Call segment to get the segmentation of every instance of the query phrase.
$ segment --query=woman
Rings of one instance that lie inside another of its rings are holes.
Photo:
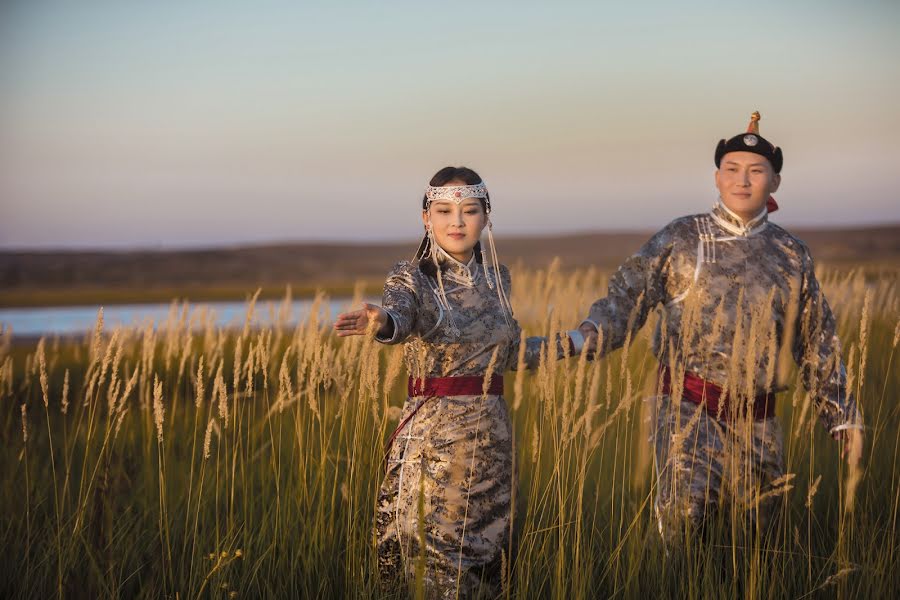
[[[377,341],[388,344],[404,342],[409,394],[398,428],[390,438],[386,459],[386,474],[379,494],[376,523],[379,564],[383,585],[403,576],[411,580],[424,556],[424,582],[429,596],[469,596],[484,591],[498,591],[501,550],[508,542],[512,480],[511,427],[504,399],[502,372],[519,366],[520,330],[506,295],[511,283],[507,267],[498,264],[490,228],[491,203],[483,180],[469,168],[445,167],[432,178],[423,198],[424,238],[412,262],[401,262],[394,266],[384,286],[383,307],[367,304],[363,309],[339,315],[334,326],[339,336],[360,335],[374,329]],[[545,338],[535,337],[525,340],[523,365],[536,368]],[[563,357],[562,340],[569,346],[569,355],[580,353],[583,337],[576,331],[556,343],[558,356]],[[491,266],[481,246],[480,236],[487,225]]]

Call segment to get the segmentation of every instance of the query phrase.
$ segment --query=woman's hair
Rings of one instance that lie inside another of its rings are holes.
[[[483,182],[481,177],[472,169],[465,167],[456,167],[448,166],[439,170],[429,181],[429,185],[433,187],[441,187],[454,180],[462,182],[467,185],[475,185]],[[422,259],[429,256],[431,250],[428,235],[423,238],[413,260],[419,261],[419,269],[428,276],[436,276],[436,267],[432,261]],[[481,242],[479,240],[473,248],[475,258],[477,263],[482,264]],[[489,198],[479,200],[483,210],[486,214]],[[422,206],[424,211],[427,207],[427,195],[423,195]]]

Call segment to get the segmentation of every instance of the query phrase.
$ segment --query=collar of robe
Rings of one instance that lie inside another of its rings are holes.
[[[440,265],[442,276],[447,280],[459,285],[470,287],[474,287],[478,279],[479,270],[474,251],[467,263],[462,263],[453,257],[437,244],[435,244],[436,258]]]
[[[735,213],[728,208],[722,201],[720,197],[715,204],[709,213],[712,219],[722,228],[728,232],[736,236],[745,237],[753,235],[763,230],[768,224],[768,209],[764,206],[758,214],[747,222],[745,222]]]

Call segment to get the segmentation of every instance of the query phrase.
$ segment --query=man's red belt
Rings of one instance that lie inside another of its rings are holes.
[[[734,408],[729,401],[729,397],[720,386],[705,380],[692,372],[685,372],[682,398],[699,405],[703,405],[709,414],[724,420],[734,416]],[[774,416],[775,402],[775,394],[770,392],[755,396],[751,408],[753,420],[763,420]],[[668,367],[660,367],[661,382],[662,386],[661,390],[663,394],[671,394],[671,377]]]
[[[484,376],[459,376],[453,377],[408,378],[408,393],[409,397],[426,396],[482,395],[484,390]],[[504,380],[502,375],[495,374],[491,377],[487,393],[493,395],[502,395],[504,389],[503,384]]]

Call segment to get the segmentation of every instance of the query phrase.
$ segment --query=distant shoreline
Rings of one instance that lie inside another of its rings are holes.
[[[284,298],[289,284],[293,299],[314,298],[319,291],[330,297],[352,297],[357,287],[353,284],[326,284],[315,286],[288,283],[280,286],[265,286],[257,287],[237,285],[231,286],[192,287],[126,288],[113,286],[106,288],[57,288],[6,290],[0,291],[0,308],[25,308],[122,305],[127,304],[170,303],[174,301],[196,303],[246,300],[259,288],[259,301],[279,301]],[[362,283],[360,290],[362,294],[380,294],[382,281]]]
[[[411,259],[417,240],[406,243],[344,244],[336,243],[302,243],[195,250],[117,251],[0,251],[0,308],[163,302],[179,299],[194,302],[243,300],[260,288],[262,300],[281,299],[289,285],[295,298],[313,297],[319,289],[331,296],[352,296],[358,281],[364,294],[379,294],[385,276],[395,262]],[[498,251],[502,262],[511,266],[522,264],[542,269],[558,258],[561,269],[595,268],[612,271],[649,238],[650,232],[632,232],[498,238]],[[900,263],[900,224],[880,227],[812,230],[795,229],[790,231],[808,244],[818,265],[896,269]]]
[[[216,252],[260,248],[285,247],[351,248],[366,249],[376,247],[406,247],[417,243],[418,239],[413,237],[405,239],[401,237],[368,240],[331,238],[294,240],[284,238],[256,239],[234,242],[185,244],[149,244],[129,246],[96,246],[84,245],[62,246],[18,246],[0,247],[0,256],[7,254],[65,254],[184,253]],[[517,242],[527,240],[534,242],[549,241],[565,238],[642,236],[646,238],[654,233],[655,229],[623,228],[603,229],[605,230],[585,229],[546,233],[521,233],[497,236],[500,242]],[[792,225],[778,222],[777,215],[773,222],[802,238],[807,233],[823,235],[885,230],[900,231],[900,222],[867,222],[844,225]]]

